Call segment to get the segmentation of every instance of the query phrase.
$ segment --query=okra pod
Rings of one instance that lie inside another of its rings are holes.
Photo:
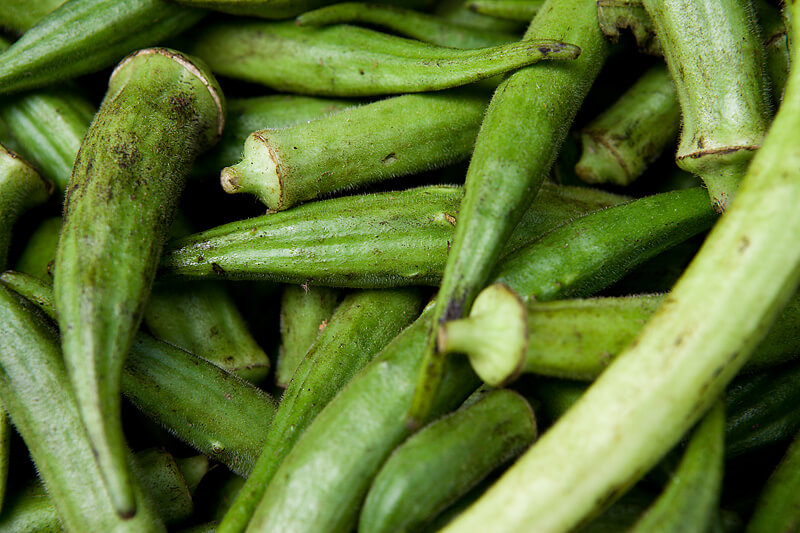
[[[346,197],[314,202],[286,211],[228,224],[172,242],[164,253],[161,264],[162,274],[196,278],[207,277],[227,279],[262,279],[289,283],[364,288],[376,288],[407,285],[434,285],[439,282],[457,218],[463,189],[450,186],[434,186],[395,192]],[[621,197],[577,189],[548,185],[509,239],[506,251],[511,252],[534,240],[543,233],[583,213],[620,202]],[[369,239],[369,248],[364,247],[365,238]]]
[[[641,52],[653,55],[663,55],[663,49],[654,28],[651,18],[641,0],[597,0],[598,20],[601,30],[606,37],[615,43],[619,40],[622,30],[626,29],[631,31]]]
[[[674,82],[681,108],[683,124],[676,160],[680,167],[701,177],[708,188],[715,208],[721,212],[729,205],[753,155],[761,144],[771,119],[763,46],[749,0],[643,0],[644,5],[651,18],[664,51],[664,55]]]
[[[119,386],[122,364],[138,327],[170,223],[194,156],[217,140],[224,124],[224,102],[215,80],[203,65],[169,49],[147,49],[138,51],[121,62],[111,76],[108,92],[84,139],[74,167],[65,204],[65,217],[55,259],[54,290],[64,356],[81,412],[114,504],[123,515],[135,512],[123,456],[124,442],[119,419]]]
[[[297,368],[318,336],[326,327],[339,302],[339,291],[324,287],[303,287],[295,285],[288,285],[284,290],[281,302],[280,326],[281,330],[281,344],[275,379],[277,385],[285,388],[289,383]]]
[[[560,38],[581,47],[581,56],[567,64],[546,64],[514,73],[499,86],[489,105],[477,139],[465,182],[465,196],[460,209],[460,219],[455,233],[437,298],[435,316],[419,377],[417,389],[409,411],[409,423],[424,417],[438,384],[445,355],[436,350],[436,332],[441,323],[466,316],[476,295],[488,280],[505,242],[533,200],[554,161],[574,117],[607,55],[607,45],[598,28],[596,5],[582,0],[550,0],[545,3],[526,33],[525,38]],[[531,91],[532,86],[542,90]]]
[[[628,185],[641,175],[645,170],[677,137],[680,126],[680,110],[674,85],[668,71],[662,64],[650,69],[612,106],[583,129],[581,137],[583,148],[581,159],[575,167],[576,172],[581,179],[589,183],[610,183],[623,186]]]
[[[335,2],[337,0],[178,0],[178,2],[188,6],[212,9],[237,15],[248,15],[271,19],[284,19],[291,18],[310,10]],[[411,8],[431,5],[431,0],[394,0],[391,2]]]
[[[777,104],[781,102],[789,70],[789,49],[786,28],[780,15],[780,11],[763,0],[757,0],[753,3],[762,26],[767,68],[772,86],[773,97]]]
[[[328,325],[320,334],[297,369],[281,401],[278,412],[269,431],[261,457],[220,527],[220,532],[243,531],[246,525],[283,460],[306,429],[320,412],[349,381],[383,348],[408,325],[417,318],[422,302],[421,293],[415,289],[400,289],[389,291],[361,291],[348,295],[333,314]]]
[[[358,530],[366,533],[415,531],[432,519],[448,505],[464,494],[494,469],[517,456],[532,443],[536,435],[536,425],[532,410],[525,399],[509,389],[486,392],[480,400],[432,423],[413,435],[395,450],[381,468],[370,488],[361,511]]]
[[[203,27],[186,46],[188,52],[206,61],[214,72],[221,75],[263,84],[280,91],[314,95],[351,97],[440,90],[468,84],[547,59],[573,60],[581,51],[577,46],[554,40],[529,40],[474,50],[465,50],[442,47],[410,40],[362,28],[341,25],[319,28],[297,26],[294,22],[254,22],[232,21]]]
[[[223,169],[220,179],[224,190],[229,193],[252,193],[272,211],[284,210],[304,201],[331,193],[451,164],[469,157],[488,101],[482,93],[455,92],[404,95],[345,110],[324,118],[287,128],[255,131],[245,140],[243,160],[236,165]]]
[[[522,527],[538,531],[567,530],[615,498],[659,460],[704,413],[743,364],[795,290],[800,276],[800,246],[794,229],[800,224],[800,180],[796,171],[800,166],[800,151],[793,135],[800,127],[800,70],[791,74],[782,105],[761,148],[755,156],[733,203],[709,235],[700,251],[660,309],[636,341],[598,379],[580,400],[472,507],[444,531],[472,531],[485,527],[512,530]],[[796,16],[800,5],[790,6]]]
[[[23,33],[35,25],[43,18],[60,6],[66,0],[37,0],[32,2],[29,0],[6,0],[0,13],[0,26],[19,34]]]
[[[130,480],[137,511],[135,515],[120,516],[113,505],[105,486],[78,410],[76,398],[69,383],[59,348],[57,334],[45,317],[30,304],[0,283],[0,364],[3,378],[0,382],[0,399],[26,443],[40,476],[65,528],[76,531],[164,531],[164,528],[135,478]],[[124,449],[125,460],[130,460],[130,451]]]
[[[800,523],[800,437],[796,437],[778,466],[763,489],[746,529],[746,533],[766,533],[779,531],[784,532],[795,531]]]
[[[467,2],[464,0],[441,0],[437,5],[434,11],[436,15],[454,24],[465,27],[474,29],[507,32],[510,33],[522,33],[522,23],[515,21],[505,20],[479,14],[467,8]]]
[[[131,51],[156,44],[183,31],[196,23],[204,15],[203,11],[185,8],[164,0],[72,0],[63,4],[41,20],[0,56],[0,94],[4,94],[37,88],[99,70],[113,64]]]
[[[469,0],[467,7],[471,10],[477,13],[493,17],[523,22],[528,22],[532,20],[543,5],[543,0]]]

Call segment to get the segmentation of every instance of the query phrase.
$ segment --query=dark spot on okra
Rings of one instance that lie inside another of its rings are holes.
[[[397,161],[397,157],[395,153],[393,152],[388,154],[381,159],[381,163],[386,164],[391,164]]]
[[[223,276],[227,274],[225,270],[218,264],[217,263],[213,263],[211,264],[212,270],[213,272],[218,275]]]

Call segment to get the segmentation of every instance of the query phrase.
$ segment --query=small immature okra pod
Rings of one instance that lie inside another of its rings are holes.
[[[525,399],[516,392],[501,389],[484,393],[483,397],[475,403],[433,422],[401,444],[386,461],[372,483],[361,511],[358,530],[367,533],[416,531],[454,501],[467,492],[494,469],[515,457],[532,443],[536,435],[536,425],[532,409]]]
[[[281,301],[280,325],[281,333],[281,343],[280,352],[275,374],[275,380],[277,385],[285,388],[289,383],[297,368],[318,336],[326,327],[339,302],[339,290],[323,287],[303,287],[296,285],[287,285],[284,290]]]
[[[403,95],[348,109],[324,118],[287,128],[256,131],[246,139],[244,149],[244,160],[221,171],[221,184],[227,193],[252,193],[273,211],[284,210],[304,201],[327,194],[451,164],[469,157],[487,105],[487,96],[477,92],[449,91],[440,93]]]
[[[578,46],[550,39],[514,42],[489,48],[466,50],[442,47],[410,40],[362,28],[342,25],[319,28],[300,27],[293,22],[254,22],[232,21],[207,26],[194,34],[186,49],[207,62],[216,74],[263,84],[280,91],[314,95],[351,97],[440,90],[468,84],[544,60],[574,59],[581,52]]]
[[[189,169],[197,153],[212,145],[223,129],[225,104],[215,79],[201,64],[169,49],[145,49],[132,54],[118,65],[110,79],[108,92],[84,139],[74,167],[65,204],[65,218],[55,259],[54,291],[64,356],[87,430],[114,504],[123,515],[136,512],[122,452],[125,447],[119,416],[121,369],[142,315],[158,263],[158,259]]]
[[[63,4],[41,20],[0,56],[0,94],[27,90],[66,80],[110,66],[131,51],[156,44],[185,30],[201,19],[205,12],[182,7],[165,0],[72,0]]]
[[[665,58],[674,82],[681,107],[683,125],[676,159],[680,167],[701,177],[708,188],[715,208],[722,213],[729,205],[753,155],[760,146],[770,124],[771,116],[763,47],[750,0],[643,0],[644,5],[651,17],[663,49]]]
[[[249,15],[269,19],[286,19],[294,17],[304,12],[335,2],[337,0],[178,0],[179,3],[189,6],[211,9],[237,15]],[[428,6],[433,2],[429,0],[392,0],[392,3],[411,8]]]
[[[750,521],[747,526],[746,533],[767,533],[779,531],[794,531],[800,523],[800,435],[798,435],[788,449],[784,457],[763,488]]]
[[[657,158],[677,136],[680,128],[680,110],[674,85],[666,66],[660,65],[650,69],[608,109],[583,129],[582,134],[583,153],[575,169],[580,178],[589,183],[610,183],[623,186],[630,185]]]

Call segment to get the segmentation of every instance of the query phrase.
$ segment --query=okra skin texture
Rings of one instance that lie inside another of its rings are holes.
[[[580,178],[589,183],[610,183],[622,186],[629,185],[644,172],[648,165],[656,159],[677,136],[680,126],[680,110],[674,85],[666,66],[660,65],[650,69],[607,110],[589,124],[582,132],[583,153],[575,169]]]
[[[205,12],[185,8],[163,0],[72,0],[65,3],[41,20],[0,56],[0,94],[4,94],[37,88],[99,70],[112,64],[134,50],[156,44],[185,30],[200,20]]]
[[[250,15],[268,19],[284,19],[291,18],[316,8],[336,2],[334,0],[177,0],[187,6],[211,9],[237,15]],[[392,2],[411,8],[428,6],[432,2],[428,0],[402,0]]]
[[[715,208],[722,212],[729,205],[755,151],[760,147],[770,123],[771,115],[763,46],[750,1],[744,0],[644,0],[643,4],[651,17],[664,51],[664,55],[674,82],[681,108],[683,124],[676,160],[680,167],[701,177],[709,189]]]
[[[308,350],[314,343],[318,336],[327,326],[328,322],[339,303],[339,290],[323,287],[303,287],[295,285],[288,285],[284,290],[281,301],[280,325],[281,333],[281,345],[275,379],[277,385],[284,388],[288,385],[298,366],[305,357]]]
[[[432,519],[448,505],[463,495],[494,469],[517,456],[532,443],[536,435],[536,425],[533,412],[525,399],[515,392],[508,390],[496,390],[486,393],[481,400],[432,423],[413,435],[396,449],[382,467],[371,486],[360,514],[359,531],[366,533],[415,531]]]
[[[104,484],[78,411],[76,398],[69,385],[58,344],[57,333],[44,316],[4,285],[0,285],[0,328],[0,346],[2,378],[0,382],[0,397],[15,426],[24,439],[64,527],[71,531],[165,531],[135,479],[131,480],[137,511],[134,516],[121,517],[115,510]],[[130,459],[130,452],[125,450],[126,461]]]
[[[31,0],[6,0],[0,13],[0,26],[8,29],[16,33],[21,34],[37,24],[39,21],[57,8],[67,0],[37,0],[32,2]]]
[[[759,18],[763,32],[762,36],[765,48],[767,69],[772,86],[772,92],[775,102],[780,103],[782,99],[789,71],[790,55],[787,32],[782,19],[780,11],[763,0],[754,0],[754,6]]]
[[[757,504],[746,530],[747,533],[765,533],[778,531],[785,532],[796,530],[800,521],[800,467],[800,439],[796,438],[782,460],[763,488]]]
[[[800,275],[800,251],[795,230],[800,221],[796,207],[800,201],[800,152],[793,135],[800,126],[800,76],[792,75],[789,80],[783,102],[762,148],[755,155],[736,197],[662,307],[631,347],[588,389],[585,395],[469,510],[444,531],[473,531],[484,526],[507,530],[563,531],[572,527],[616,497],[660,459],[715,400],[742,365],[796,289]],[[796,17],[799,7],[791,6]]]
[[[422,295],[417,289],[397,289],[382,291],[378,290],[354,292],[343,300],[298,367],[283,396],[263,449],[255,468],[220,526],[220,533],[244,530],[282,462],[306,429],[320,412],[353,377],[363,368],[395,337],[418,317],[422,302]]]
[[[522,22],[528,22],[532,20],[543,5],[543,0],[470,0],[467,4],[468,8],[477,13],[492,17],[517,21]]]
[[[201,64],[169,49],[147,49],[138,51],[121,62],[111,76],[108,92],[84,139],[75,164],[65,204],[65,217],[55,258],[54,292],[64,356],[81,412],[114,503],[122,514],[134,512],[122,451],[125,445],[119,421],[121,368],[140,321],[166,235],[190,167],[197,153],[215,142],[224,124],[224,104],[217,83]]]
[[[308,203],[290,210],[223,225],[170,243],[161,261],[161,273],[167,276],[180,276],[192,278],[259,279],[289,283],[362,288],[381,288],[412,285],[436,285],[441,278],[448,248],[457,221],[462,192],[461,187],[435,186],[396,192],[338,198]],[[521,248],[544,233],[583,213],[619,203],[621,197],[593,191],[549,185],[544,187],[540,200],[534,203],[508,241],[507,253]]]
[[[271,210],[279,211],[323,195],[448,165],[469,158],[487,103],[486,96],[480,93],[456,91],[443,93],[402,95],[346,110],[324,118],[287,128],[255,131],[245,140],[243,160],[237,165],[223,169],[220,180],[224,190],[229,193],[252,193]]]
[[[437,46],[401,38],[362,28],[341,25],[319,28],[300,27],[293,22],[253,22],[233,21],[206,26],[197,32],[187,46],[187,51],[206,61],[214,72],[220,75],[262,84],[280,91],[302,94],[352,97],[441,90],[471,83],[546,59],[573,59],[581,52],[577,46],[557,41],[522,41],[479,50],[462,50]]]
[[[598,28],[596,5],[582,0],[551,0],[543,5],[524,37],[562,39],[580,46],[581,54],[576,60],[559,64],[543,64],[514,73],[499,86],[489,105],[477,139],[465,182],[465,196],[460,209],[460,220],[455,233],[437,298],[435,316],[418,382],[418,390],[409,411],[409,424],[424,416],[436,389],[445,355],[436,351],[436,335],[439,324],[466,315],[479,291],[483,288],[500,256],[503,244],[535,197],[553,162],[575,115],[605,59],[609,48]]]

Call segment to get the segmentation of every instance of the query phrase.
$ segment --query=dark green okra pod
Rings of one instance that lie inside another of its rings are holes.
[[[497,89],[484,118],[467,174],[460,215],[436,302],[435,317],[419,378],[417,391],[410,406],[409,423],[424,416],[436,390],[445,356],[436,350],[436,331],[440,323],[465,316],[477,294],[487,281],[500,255],[503,245],[534,198],[554,161],[574,117],[607,55],[607,45],[597,26],[597,11],[594,3],[583,0],[550,0],[544,4],[526,33],[525,38],[559,38],[577,44],[582,50],[579,58],[566,64],[546,64],[520,70],[506,79]]]
[[[680,167],[701,177],[708,188],[715,208],[721,212],[729,205],[750,161],[764,138],[771,118],[763,48],[750,0],[643,0],[644,5],[651,17],[664,51],[666,61],[675,84],[682,114],[683,124],[676,160]]]
[[[421,293],[414,288],[388,291],[358,291],[347,296],[332,316],[328,325],[320,334],[297,369],[282,399],[258,462],[247,482],[221,524],[220,533],[244,530],[254,511],[284,458],[316,416],[355,375],[374,358],[376,354],[404,328],[417,318],[422,303]]]
[[[789,50],[787,32],[779,10],[769,4],[764,0],[755,0],[754,5],[761,23],[766,56],[766,64],[772,86],[773,99],[780,104],[782,99],[789,70]]]
[[[272,210],[279,211],[322,195],[447,165],[469,157],[487,104],[486,95],[460,91],[439,93],[404,95],[345,110],[324,118],[287,128],[256,131],[247,138],[244,148],[244,159],[237,165],[223,169],[220,182],[227,193],[252,193]]]
[[[319,28],[299,27],[293,21],[276,23],[231,21],[208,26],[196,32],[186,51],[204,59],[217,74],[263,84],[280,91],[328,96],[364,96],[440,90],[467,84],[547,59],[574,59],[581,52],[577,46],[553,40],[537,40],[516,42],[478,50],[464,50],[442,47],[410,40],[362,28],[341,25]]]
[[[203,16],[204,12],[181,7],[164,0],[72,0],[65,3],[41,20],[0,56],[0,94],[32,89],[72,78],[107,67],[134,50],[156,44],[183,31],[194,24]]]
[[[45,316],[4,285],[0,284],[0,367],[0,398],[26,444],[65,529],[77,531],[164,531],[163,527],[135,478],[130,480],[137,511],[135,516],[120,516],[113,505],[94,456],[92,447],[80,418],[76,397],[71,388],[59,349],[57,333]],[[130,460],[130,451],[124,449],[124,459]]]
[[[796,531],[800,524],[800,435],[798,435],[787,451],[783,459],[774,472],[763,489],[755,509],[746,530],[747,533],[764,533]]]
[[[464,494],[493,470],[525,450],[536,437],[536,426],[533,411],[524,398],[515,392],[507,390],[484,392],[480,400],[430,424],[412,436],[396,449],[381,468],[370,488],[361,511],[358,530],[367,533],[415,531],[432,519],[448,505]]]
[[[178,0],[178,2],[188,6],[207,8],[237,15],[250,15],[270,19],[285,19],[294,17],[304,12],[335,2],[337,0]],[[410,8],[430,6],[432,0],[392,0],[391,4],[399,4]]]
[[[468,28],[482,30],[498,31],[512,33],[522,33],[523,29],[523,24],[516,21],[505,20],[479,14],[467,8],[465,0],[440,0],[435,8],[434,12],[437,16],[442,18],[451,23]]]
[[[43,18],[53,11],[67,0],[5,0],[3,4],[3,8],[0,12],[0,26],[19,34],[23,33],[35,25]]]
[[[680,127],[680,110],[674,85],[666,67],[660,65],[650,69],[612,106],[583,129],[582,134],[583,153],[575,169],[580,178],[589,183],[609,183],[625,186],[633,182],[676,138]]]
[[[293,285],[287,285],[284,290],[281,301],[281,314],[280,318],[281,338],[280,352],[275,374],[275,380],[277,385],[285,388],[289,383],[297,368],[318,336],[326,327],[339,302],[339,291],[324,287],[312,287]]]
[[[469,0],[466,5],[471,10],[477,13],[493,17],[523,22],[528,22],[532,20],[543,5],[543,0]]]

